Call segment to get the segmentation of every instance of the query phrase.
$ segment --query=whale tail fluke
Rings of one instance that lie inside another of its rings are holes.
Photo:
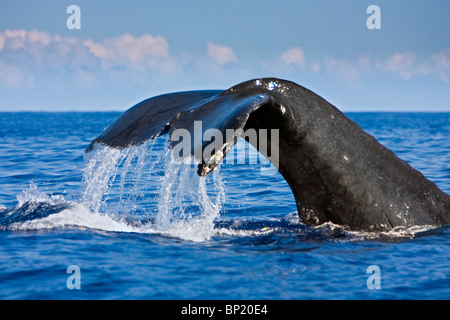
[[[243,137],[272,162],[289,184],[295,197],[300,218],[307,224],[319,225],[329,221],[351,230],[380,231],[401,227],[407,228],[418,225],[442,226],[450,223],[450,197],[422,175],[364,131],[335,107],[316,94],[293,82],[271,78],[249,80],[225,91],[217,90],[181,92],[154,97],[141,102],[124,113],[97,138],[93,141],[86,151],[91,151],[96,142],[118,149],[140,144],[163,134],[170,134],[170,146],[181,159],[192,155],[199,163],[198,175],[206,175],[218,165],[235,144],[238,138]],[[248,134],[251,129],[254,135]]]

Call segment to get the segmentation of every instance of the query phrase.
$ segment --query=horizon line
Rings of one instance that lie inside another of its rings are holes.
[[[89,109],[91,110],[63,110],[35,109],[13,110],[2,110],[0,107],[0,113],[123,113],[130,109],[132,106],[131,107],[123,110],[117,110],[111,109],[105,110],[99,109],[95,110]],[[338,109],[343,113],[350,113],[354,112],[363,113],[450,113],[450,107],[448,110],[430,109],[425,110],[419,109],[415,110],[413,109],[409,109],[401,110],[403,109],[395,110],[397,109],[389,110],[385,110],[383,109],[379,110],[375,109],[361,110],[355,110],[351,109],[347,110]]]

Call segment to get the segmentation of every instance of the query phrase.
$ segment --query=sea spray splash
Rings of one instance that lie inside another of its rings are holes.
[[[46,203],[52,205],[61,204],[66,202],[62,195],[48,195],[38,189],[37,185],[33,182],[31,182],[29,187],[21,192],[17,197],[18,202],[17,207],[21,207],[28,202],[29,203]]]
[[[104,198],[108,193],[111,183],[110,181],[116,172],[118,163],[122,156],[120,150],[106,147],[102,145],[96,145],[94,150],[86,155],[85,166],[83,170],[83,189],[81,197],[81,202],[87,206],[92,212],[99,212],[100,208],[104,202]]]
[[[195,165],[175,161],[166,139],[159,138],[138,146],[134,146],[121,150],[98,145],[86,156],[83,174],[83,184],[80,202],[93,212],[122,220],[133,215],[148,221],[142,228],[142,232],[156,232],[192,240],[204,240],[210,238],[213,233],[215,219],[219,217],[220,209],[224,202],[225,194],[224,187],[219,170],[205,178],[197,175]]]
[[[156,182],[162,174],[162,169],[157,167],[163,166],[157,153],[159,148],[154,148],[155,144],[153,140],[138,146],[132,146],[122,150],[101,145],[96,145],[93,150],[86,155],[85,162],[85,166],[83,170],[83,185],[80,198],[81,202],[90,208],[93,212],[113,214],[130,214],[146,212],[142,206],[142,200],[151,202],[156,196]]]
[[[166,169],[159,193],[158,212],[154,225],[155,229],[159,231],[184,238],[199,240],[209,239],[214,234],[214,221],[219,218],[220,210],[224,202],[225,196],[225,188],[218,169],[207,177],[201,177],[197,174],[196,166],[193,164],[175,161],[172,155],[171,150],[166,156]]]

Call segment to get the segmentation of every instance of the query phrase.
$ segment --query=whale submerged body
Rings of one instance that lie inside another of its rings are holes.
[[[364,131],[335,107],[313,92],[293,82],[272,78],[264,78],[247,81],[226,90],[191,91],[167,94],[144,100],[125,112],[90,144],[87,153],[98,143],[117,148],[123,148],[141,144],[162,134],[173,134],[178,128],[194,134],[196,121],[201,121],[203,131],[210,129],[219,130],[226,138],[219,147],[214,148],[209,159],[199,159],[198,175],[206,175],[218,165],[235,144],[239,136],[227,136],[226,131],[231,129],[242,134],[252,128],[258,134],[259,142],[248,141],[270,161],[276,147],[278,152],[276,167],[289,185],[294,195],[300,219],[306,224],[315,226],[330,222],[355,231],[387,231],[399,227],[408,228],[416,226],[443,226],[450,223],[450,197],[420,173]],[[197,155],[196,150],[204,151],[207,146],[203,140],[192,143],[192,155]],[[277,139],[271,135],[261,136],[262,129],[278,131]],[[171,148],[176,146],[175,141],[171,140]]]

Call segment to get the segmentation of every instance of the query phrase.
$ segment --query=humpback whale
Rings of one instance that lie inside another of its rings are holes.
[[[89,152],[97,143],[116,148],[124,148],[141,144],[162,134],[170,134],[181,128],[193,133],[195,121],[201,121],[203,130],[213,128],[225,134],[226,129],[242,130],[277,129],[279,133],[277,141],[271,141],[271,136],[266,136],[266,149],[257,143],[253,146],[269,159],[274,144],[279,153],[277,168],[292,190],[296,203],[300,220],[307,225],[316,226],[330,222],[352,231],[378,232],[417,226],[442,226],[450,224],[450,197],[429,180],[363,130],[334,106],[315,93],[293,82],[274,78],[261,78],[244,82],[225,90],[208,90],[171,93],[144,100],[125,112],[96,138],[85,151]],[[206,175],[214,169],[237,142],[237,136],[226,138],[221,148],[215,148],[210,161],[201,160],[198,166],[198,175]],[[192,156],[196,149],[204,150],[206,146],[204,142],[193,144]],[[171,141],[170,147],[174,147],[175,142]]]

